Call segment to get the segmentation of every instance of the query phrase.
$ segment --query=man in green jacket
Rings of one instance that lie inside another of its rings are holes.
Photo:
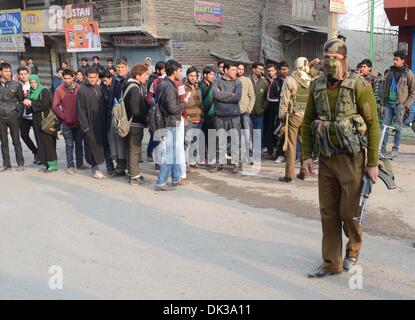
[[[347,46],[342,40],[335,38],[326,42],[324,46],[324,74],[310,84],[310,93],[305,112],[302,128],[302,151],[303,169],[307,175],[314,175],[313,157],[319,156],[319,168],[318,179],[319,197],[323,236],[322,247],[323,263],[307,275],[312,278],[336,274],[349,269],[357,263],[362,244],[362,228],[356,219],[359,215],[359,205],[360,191],[365,170],[374,184],[377,180],[378,174],[378,146],[379,128],[376,103],[371,85],[360,76],[351,73],[347,64]],[[346,246],[346,252],[344,260],[342,253],[342,228],[349,240]],[[367,150],[367,160],[365,150]]]
[[[254,130],[257,129],[261,130],[261,150],[264,142],[263,135],[264,112],[267,108],[268,104],[267,98],[268,86],[268,82],[266,81],[264,76],[265,66],[264,64],[259,62],[255,62],[252,67],[252,71],[251,78],[254,88],[255,94],[255,104],[251,112],[252,126]]]

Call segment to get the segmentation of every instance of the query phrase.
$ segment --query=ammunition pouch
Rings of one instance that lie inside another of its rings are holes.
[[[367,139],[366,137],[367,127],[364,120],[360,114],[356,114],[348,117],[338,118],[334,121],[331,121],[324,117],[321,117],[312,123],[312,132],[314,139],[313,156],[317,156],[322,155],[329,158],[332,154],[343,153],[356,155],[362,151],[360,150],[367,148]],[[334,130],[340,145],[333,144],[330,137],[330,127],[334,125]]]

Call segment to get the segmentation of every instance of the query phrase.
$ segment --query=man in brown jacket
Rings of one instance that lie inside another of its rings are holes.
[[[382,107],[381,109],[384,114],[383,125],[391,125],[393,119],[395,118],[396,133],[394,139],[392,150],[392,157],[397,157],[400,143],[401,132],[403,127],[403,120],[405,111],[410,109],[415,98],[415,75],[407,65],[405,62],[406,56],[403,52],[398,50],[394,54],[394,64],[385,76],[384,86],[382,91],[383,95],[381,102]],[[387,131],[381,149],[382,154],[385,154],[389,135]]]
[[[185,88],[186,96],[189,96],[188,104],[183,113],[185,121],[185,146],[187,162],[191,168],[197,168],[197,160],[204,159],[204,141],[201,141],[203,122],[203,116],[204,116],[201,92],[197,83],[197,70],[195,67],[191,67],[186,71],[187,77]],[[197,154],[190,152],[194,148],[188,148],[197,141]]]

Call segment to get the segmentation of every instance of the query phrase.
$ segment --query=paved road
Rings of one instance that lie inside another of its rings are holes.
[[[167,193],[155,193],[152,186],[129,187],[124,179],[96,181],[89,176],[89,172],[82,172],[73,177],[65,174],[62,161],[60,172],[48,175],[39,173],[35,167],[28,167],[24,173],[5,172],[0,177],[0,298],[92,299],[318,299],[415,299],[415,252],[410,239],[391,239],[374,235],[366,235],[360,264],[363,272],[363,290],[349,289],[349,280],[352,275],[347,273],[321,280],[310,280],[305,277],[307,272],[320,262],[321,228],[317,217],[301,217],[280,211],[272,207],[265,191],[261,202],[261,192],[255,201],[250,202],[237,186],[256,192],[255,177],[235,177],[226,172],[211,177],[203,170],[191,175],[196,183]],[[63,290],[49,289],[49,267],[59,265],[63,271]],[[154,181],[155,176],[150,164],[145,163],[145,176]],[[60,159],[65,157],[61,140],[59,146]],[[271,180],[257,185],[271,184]],[[230,189],[235,190],[230,197]]]

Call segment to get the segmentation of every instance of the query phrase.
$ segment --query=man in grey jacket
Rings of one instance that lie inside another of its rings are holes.
[[[381,101],[382,107],[381,109],[384,114],[383,125],[391,125],[393,119],[395,118],[396,128],[396,133],[394,139],[392,150],[392,157],[398,156],[401,134],[403,126],[403,118],[406,110],[410,109],[415,98],[415,75],[405,63],[406,55],[401,51],[399,50],[394,53],[394,64],[386,75],[382,92],[383,94]],[[387,130],[381,149],[382,154],[386,153],[386,148],[389,135]]]
[[[215,112],[215,126],[216,130],[224,130],[231,136],[232,142],[232,146],[231,150],[233,167],[233,173],[239,173],[239,135],[241,131],[241,122],[240,118],[241,112],[239,104],[242,94],[242,84],[237,78],[237,68],[238,64],[233,62],[226,62],[224,65],[224,74],[222,78],[215,79],[212,86],[212,90],[214,98]],[[218,159],[219,164],[212,167],[210,171],[212,173],[222,170],[224,162],[223,157],[227,149],[227,142],[220,139],[219,138]],[[236,144],[238,148],[235,147]]]
[[[3,161],[3,169],[0,171],[5,171],[11,169],[11,164],[9,152],[8,135],[8,130],[9,128],[16,156],[16,161],[18,165],[18,171],[24,170],[24,161],[21,142],[20,143],[19,128],[20,126],[18,106],[24,99],[22,88],[20,83],[12,79],[12,73],[10,64],[6,63],[2,63],[0,66],[0,131],[1,149]]]

